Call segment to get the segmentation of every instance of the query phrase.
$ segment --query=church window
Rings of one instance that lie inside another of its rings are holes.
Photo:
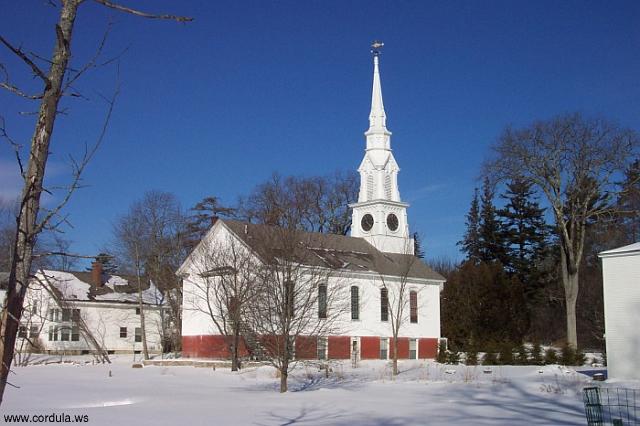
[[[380,359],[385,360],[388,358],[388,354],[389,342],[388,338],[381,338],[380,341]]]
[[[415,339],[410,339],[409,342],[409,359],[417,359],[417,340]]]
[[[327,346],[327,338],[325,337],[318,337],[317,346],[317,358],[320,360],[325,360],[326,358]]]
[[[354,320],[359,320],[359,288],[356,286],[352,286],[351,289],[351,319]]]
[[[410,322],[413,323],[417,323],[418,321],[418,314],[417,297],[417,293],[416,291],[412,291],[409,293],[410,297]]]
[[[367,173],[367,200],[372,200],[374,197],[374,181],[373,176],[371,173]]]
[[[388,321],[388,291],[385,287],[380,290],[381,313],[381,321]]]
[[[323,284],[318,286],[318,317],[321,319],[327,319],[327,286]]]

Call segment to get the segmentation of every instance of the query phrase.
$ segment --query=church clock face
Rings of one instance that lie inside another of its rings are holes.
[[[373,216],[370,214],[365,214],[362,218],[361,222],[361,226],[363,230],[367,232],[371,230],[373,226],[374,222]]]
[[[399,223],[397,216],[392,213],[387,216],[387,224],[388,228],[392,231],[396,231],[398,229]]]

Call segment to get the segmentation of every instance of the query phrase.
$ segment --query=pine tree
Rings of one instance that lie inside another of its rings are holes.
[[[114,256],[104,252],[100,252],[95,258],[95,262],[100,262],[102,265],[102,271],[107,274],[114,274],[118,271],[118,266],[114,262]],[[91,271],[93,267],[87,267],[86,270]]]
[[[622,184],[623,190],[620,195],[617,202],[617,206],[620,213],[620,224],[624,232],[628,239],[625,243],[629,244],[640,241],[640,158],[629,167],[625,173],[625,179]]]
[[[467,228],[463,238],[458,244],[463,252],[467,254],[467,259],[476,264],[480,262],[480,237],[479,233],[480,229],[480,211],[478,194],[478,190],[476,187],[469,211],[466,217],[466,226]]]
[[[534,196],[533,185],[519,178],[508,183],[505,192],[500,197],[506,201],[505,207],[497,211],[497,215],[501,218],[503,238],[506,245],[506,255],[503,262],[509,272],[516,275],[525,287],[525,291],[530,302],[537,299],[536,295],[542,285],[542,272],[541,264],[548,255],[547,226],[543,217],[545,209],[540,207]]]
[[[424,253],[419,235],[417,232],[413,232],[414,248],[414,255],[418,258],[423,259],[424,257]]]
[[[494,195],[494,190],[488,178],[485,178],[483,185],[483,190],[481,198],[480,215],[480,223],[478,228],[479,244],[479,255],[481,260],[485,262],[492,262],[497,261],[504,263],[506,259],[506,248],[500,221],[498,220],[496,208],[493,203]]]
[[[204,235],[211,227],[215,219],[220,216],[231,217],[235,214],[235,209],[229,207],[223,206],[218,198],[213,196],[206,197],[190,209],[193,213],[187,220],[187,232],[189,236],[187,244],[195,246],[201,240]]]

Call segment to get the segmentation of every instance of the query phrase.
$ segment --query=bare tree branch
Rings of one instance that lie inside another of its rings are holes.
[[[0,35],[0,42],[3,44],[17,56],[21,59],[31,68],[35,75],[39,77],[44,81],[46,85],[50,84],[49,80],[42,70],[38,66],[19,48],[17,48],[10,44],[5,38]]]
[[[127,13],[142,17],[151,19],[155,19],[174,20],[178,22],[188,22],[193,21],[193,18],[189,17],[180,16],[164,14],[153,14],[141,11],[106,0],[93,0],[96,2],[110,8]]]

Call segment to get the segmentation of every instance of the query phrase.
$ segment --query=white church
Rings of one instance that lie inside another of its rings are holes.
[[[315,350],[305,352],[305,358],[334,359],[388,359],[392,356],[393,338],[390,303],[397,301],[399,288],[404,288],[406,305],[398,335],[398,357],[402,359],[435,358],[440,334],[440,308],[439,295],[445,280],[414,255],[414,243],[409,230],[407,212],[408,204],[401,200],[397,179],[399,168],[391,149],[391,132],[387,129],[379,69],[379,54],[374,47],[372,96],[364,157],[359,167],[360,187],[358,202],[350,206],[353,210],[351,236],[299,232],[299,246],[310,254],[304,260],[310,271],[324,268],[332,271],[327,276],[327,286],[337,291],[347,308],[340,311],[339,326],[326,335],[304,335],[305,341],[313,341]],[[208,283],[212,276],[233,268],[206,268],[206,259],[215,257],[220,248],[235,244],[257,262],[266,262],[261,253],[266,236],[276,230],[268,226],[218,219],[199,244],[176,272],[183,280],[183,308],[182,339],[183,357],[223,359],[229,356],[227,341],[214,321],[216,306],[209,302]],[[251,356],[250,349],[242,347],[242,356]],[[310,312],[322,316],[321,308]]]

